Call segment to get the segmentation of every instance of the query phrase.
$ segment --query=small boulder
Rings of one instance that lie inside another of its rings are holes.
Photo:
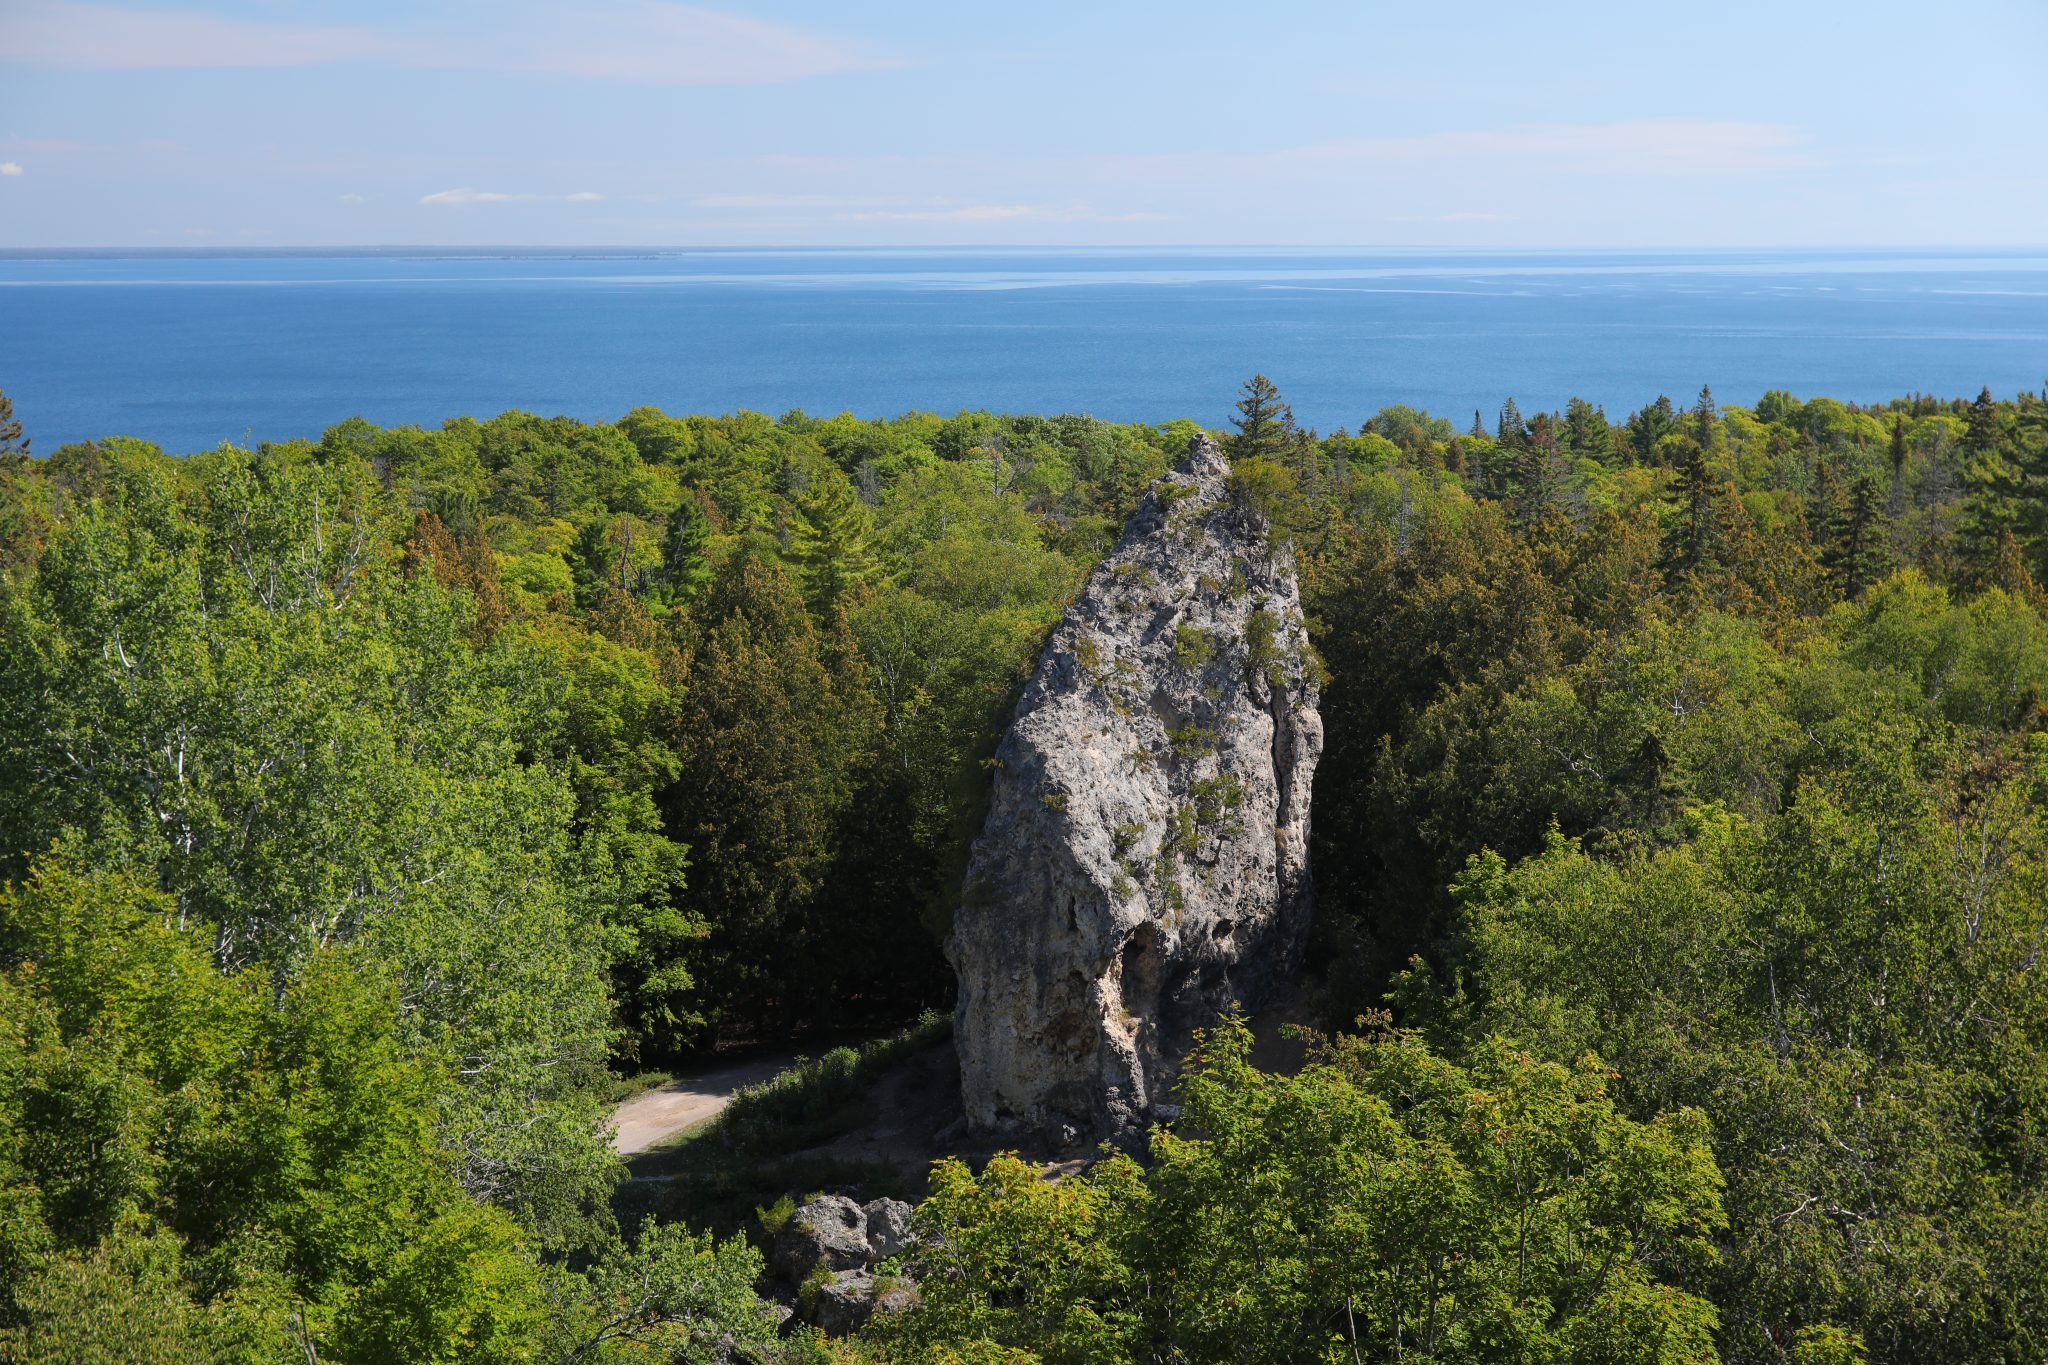
[[[843,1195],[824,1195],[798,1209],[777,1233],[771,1259],[775,1270],[792,1283],[803,1284],[820,1265],[832,1273],[866,1268],[872,1258],[868,1237],[868,1216],[861,1206]]]
[[[847,1270],[838,1273],[806,1293],[807,1318],[810,1322],[828,1335],[845,1336],[856,1332],[866,1324],[877,1309],[873,1278],[866,1270]]]
[[[866,1222],[866,1233],[873,1261],[878,1262],[895,1255],[910,1243],[912,1207],[905,1201],[881,1197],[863,1206]]]
[[[918,1291],[914,1282],[905,1279],[889,1280],[878,1281],[874,1297],[874,1312],[879,1313],[889,1313],[905,1311],[918,1303]]]
[[[885,1278],[878,1280],[867,1271],[843,1271],[806,1289],[802,1301],[802,1319],[831,1336],[846,1336],[858,1331],[876,1314],[905,1311],[917,1302],[917,1292],[914,1284],[899,1278]]]

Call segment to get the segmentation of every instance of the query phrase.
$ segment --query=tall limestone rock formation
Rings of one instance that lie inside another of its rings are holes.
[[[1264,516],[1232,495],[1227,461],[1212,441],[1198,437],[1182,465],[1155,484],[1050,639],[1000,746],[991,807],[975,847],[947,950],[960,978],[956,1033],[967,1117],[975,1127],[1130,1136],[1164,1103],[1193,1033],[1233,1002],[1254,1006],[1298,969],[1313,903],[1307,849],[1311,778],[1322,747],[1315,662],[1307,646],[1290,552],[1272,547]]]

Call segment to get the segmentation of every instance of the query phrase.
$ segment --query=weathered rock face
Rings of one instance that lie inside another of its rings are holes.
[[[916,1288],[904,1273],[878,1279],[875,1270],[882,1262],[913,1247],[910,1204],[886,1197],[861,1205],[842,1195],[819,1195],[797,1209],[778,1232],[770,1254],[770,1267],[793,1290],[794,1316],[834,1336],[857,1331],[874,1313],[903,1311],[915,1302]]]
[[[978,1127],[1128,1134],[1144,1125],[1167,1092],[1192,1035],[1232,1002],[1254,1006],[1297,970],[1313,903],[1307,856],[1310,784],[1322,744],[1315,665],[1303,629],[1291,554],[1272,548],[1263,516],[1232,498],[1224,455],[1203,437],[1178,469],[1156,483],[1049,641],[1000,748],[990,811],[975,847],[947,949],[960,979],[956,1027],[966,1115]]]
[[[807,1313],[801,1315],[829,1336],[844,1336],[860,1331],[875,1315],[906,1311],[917,1302],[916,1287],[903,1280],[890,1281],[880,1280],[866,1270],[838,1272],[816,1288]]]
[[[801,1284],[820,1265],[833,1272],[864,1270],[904,1249],[910,1242],[911,1206],[902,1200],[883,1198],[861,1205],[842,1195],[820,1195],[796,1210],[776,1235],[770,1258],[771,1267],[792,1284]]]
[[[867,1215],[862,1206],[843,1196],[826,1195],[799,1207],[777,1234],[771,1256],[773,1267],[793,1283],[802,1283],[820,1264],[832,1272],[863,1268],[873,1259],[867,1233]]]

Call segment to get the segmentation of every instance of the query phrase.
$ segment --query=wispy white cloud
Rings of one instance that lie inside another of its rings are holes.
[[[1516,215],[1478,211],[1453,211],[1440,213],[1383,214],[1377,216],[1377,221],[1397,225],[1442,224],[1485,224],[1504,223],[1516,221]]]
[[[1103,213],[1083,204],[1065,205],[991,204],[945,205],[943,201],[935,206],[868,208],[836,215],[840,222],[879,222],[976,224],[1009,222],[1094,223],[1149,221],[1159,216],[1151,213]]]
[[[338,196],[340,203],[357,204],[366,202],[366,197],[358,193],[344,193]]]
[[[487,51],[477,65],[653,84],[710,85],[774,84],[820,76],[896,69],[904,64],[900,58],[854,39],[671,0],[601,0],[585,6],[546,6],[518,40],[505,39],[495,55]]]
[[[725,212],[765,212],[804,216],[816,222],[825,220],[852,223],[944,223],[969,224],[1020,221],[1081,223],[1145,221],[1158,216],[1151,214],[1112,214],[1099,212],[1085,204],[1049,205],[984,203],[963,205],[944,197],[920,198],[810,194],[735,193],[700,196],[691,201],[694,207]]]
[[[19,163],[11,161],[0,162],[0,177],[18,177],[24,174],[23,168]]]
[[[591,191],[582,191],[559,195],[547,195],[528,193],[512,193],[477,189],[470,187],[460,187],[422,195],[418,202],[423,205],[450,206],[542,201],[577,203],[602,201],[604,195]]]
[[[359,28],[252,22],[193,12],[152,10],[78,0],[18,0],[9,6],[7,42],[0,50],[0,63],[82,69],[132,69],[198,67],[294,66],[350,60],[380,55],[388,45],[376,32]]]
[[[904,64],[890,53],[846,37],[672,0],[597,0],[576,6],[552,0],[508,0],[493,9],[485,29],[416,19],[403,28],[303,24],[230,18],[188,10],[145,9],[90,0],[11,0],[0,64],[100,70],[301,66],[356,61],[420,68],[450,68],[525,75],[555,75],[663,85],[742,85],[779,83],[833,74],[887,70]]]
[[[461,187],[427,194],[421,197],[419,203],[423,205],[440,205],[455,206],[519,201],[531,199],[535,196],[480,190],[467,187]]]
[[[1404,163],[1513,162],[1544,171],[1566,170],[1582,174],[1675,175],[1735,173],[1794,168],[1807,163],[1794,151],[1804,140],[1796,130],[1779,125],[1748,122],[1675,119],[1650,119],[1596,124],[1529,125],[1490,130],[1433,133],[1415,136],[1353,139],[1301,147],[1282,154],[1292,160],[1314,162]]]
[[[694,207],[717,210],[759,211],[768,210],[835,208],[859,204],[873,204],[874,200],[852,200],[831,196],[803,194],[722,194],[697,197],[691,201]]]
[[[848,221],[867,222],[936,222],[977,223],[1048,217],[1048,211],[1034,206],[1016,205],[974,205],[948,209],[904,210],[864,210],[843,215]]]

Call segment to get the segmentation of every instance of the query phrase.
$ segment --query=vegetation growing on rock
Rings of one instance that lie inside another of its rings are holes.
[[[1254,669],[1243,646],[1252,596],[1288,611],[1298,598],[1291,557],[1269,541],[1266,518],[1228,499],[1230,467],[1214,442],[1198,437],[1183,464],[1159,483],[1050,637],[998,753],[1001,762],[947,948],[961,982],[956,1030],[967,1119],[978,1127],[1136,1136],[1165,1098],[1192,1033],[1234,1002],[1258,1004],[1297,973],[1313,899],[1307,864],[1309,793],[1322,736],[1305,636],[1298,626],[1263,636],[1270,658]],[[1128,611],[1115,599],[1134,565],[1161,588],[1146,610]],[[1122,696],[1101,685],[1107,656],[1133,684]],[[1257,589],[1249,596],[1223,590],[1227,575],[1245,573]]]

